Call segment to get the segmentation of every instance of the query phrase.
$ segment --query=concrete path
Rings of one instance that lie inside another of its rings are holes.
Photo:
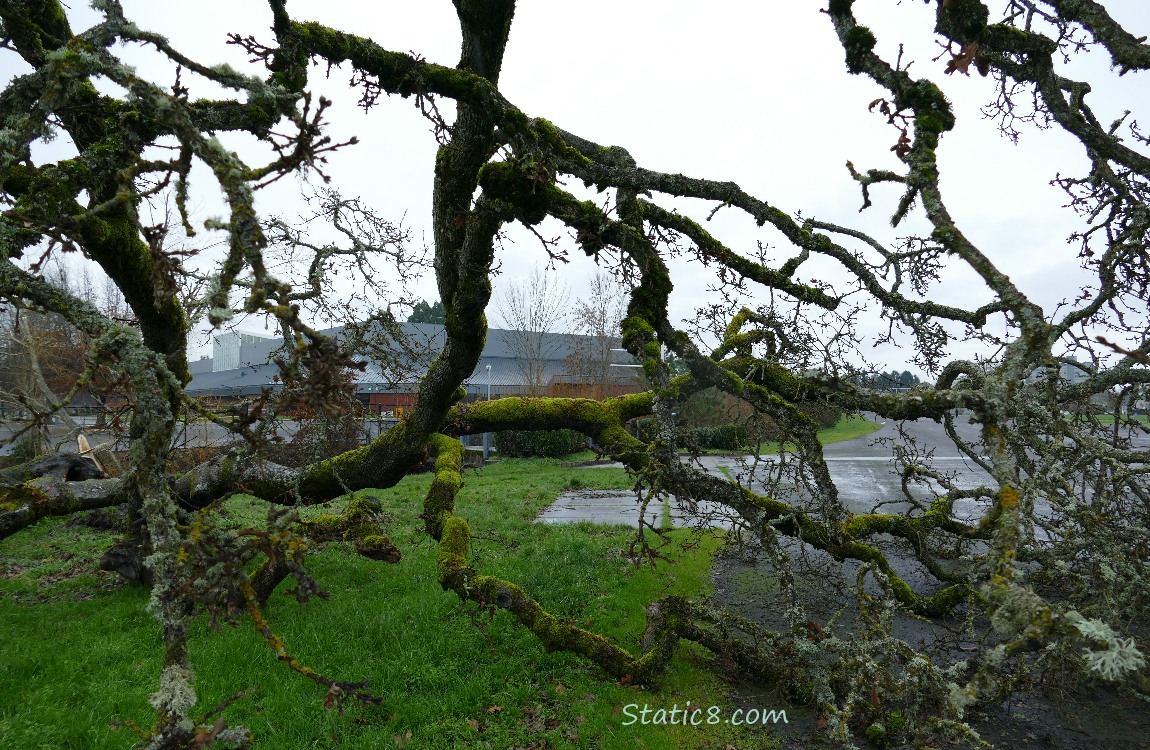
[[[640,513],[640,505],[635,493],[604,490],[566,491],[535,519],[540,523],[564,523],[589,522],[599,524],[613,524],[637,527]],[[669,511],[672,525],[676,527],[697,526],[727,527],[731,525],[727,518],[729,514],[722,506],[708,502],[695,503],[692,507],[673,498],[665,503],[658,499],[648,505],[644,517],[648,525],[660,529],[665,514]],[[607,464],[603,466],[622,468],[621,464]]]

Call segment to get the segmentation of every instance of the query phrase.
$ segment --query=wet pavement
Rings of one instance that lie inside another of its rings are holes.
[[[956,486],[966,489],[993,484],[989,475],[976,463],[960,453],[939,424],[927,420],[900,423],[871,418],[883,426],[877,431],[862,437],[825,446],[824,457],[843,504],[853,513],[904,511],[909,507],[893,455],[897,445],[913,451],[919,462],[927,463]],[[561,496],[537,518],[546,523],[590,522],[606,524],[638,525],[639,509],[635,494],[598,491],[568,491]],[[777,496],[790,503],[802,500],[803,493],[795,488],[795,482],[779,481],[778,457],[762,457],[756,465],[752,456],[710,455],[697,458],[694,464],[709,473],[736,481],[760,493]],[[647,521],[656,526],[662,523],[663,513],[670,511],[672,525],[730,526],[720,507],[709,503],[699,503],[695,508],[685,508],[672,499],[666,504],[652,501],[646,512]],[[978,519],[989,503],[985,501],[961,500],[955,503],[954,516],[962,520]],[[955,421],[959,437],[979,449],[979,427],[961,414]],[[927,482],[911,489],[911,496],[924,501],[938,484]],[[1135,439],[1136,444],[1150,444],[1145,436]],[[621,468],[621,463],[602,465]]]

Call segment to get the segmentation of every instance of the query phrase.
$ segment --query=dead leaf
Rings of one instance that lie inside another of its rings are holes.
[[[969,76],[969,66],[975,61],[979,48],[979,42],[970,42],[955,56],[952,52],[952,57],[947,63],[944,73],[948,75],[957,71]],[[979,66],[980,74],[982,68]]]
[[[903,158],[910,152],[912,143],[908,136],[907,130],[904,127],[900,132],[900,136],[898,141],[895,146],[892,146],[890,150],[896,153],[898,157]]]

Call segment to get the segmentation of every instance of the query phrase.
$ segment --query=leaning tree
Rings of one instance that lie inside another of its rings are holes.
[[[875,695],[905,710],[907,733],[962,732],[964,709],[1000,698],[1017,674],[1057,650],[1061,664],[1150,697],[1145,663],[1150,507],[1144,428],[1122,421],[1150,378],[1146,322],[1149,140],[1130,113],[1105,123],[1091,110],[1091,82],[1065,76],[1061,61],[1093,47],[1109,55],[1118,73],[1141,77],[1150,66],[1150,48],[1093,0],[1011,0],[997,17],[979,0],[934,0],[940,58],[914,67],[879,56],[876,36],[848,0],[829,0],[824,19],[841,43],[848,73],[869,78],[884,91],[872,106],[891,123],[899,169],[847,168],[868,208],[879,185],[898,190],[890,224],[922,219],[928,231],[888,237],[810,218],[728,182],[645,169],[621,145],[599,144],[521,110],[499,91],[500,72],[515,8],[514,0],[454,0],[463,41],[459,64],[447,66],[383,47],[367,37],[295,19],[285,0],[269,0],[269,36],[230,38],[252,58],[249,71],[197,61],[125,17],[117,0],[95,0],[103,20],[77,35],[60,0],[0,0],[4,52],[27,65],[0,94],[0,297],[21,308],[60,316],[92,343],[82,381],[98,366],[111,367],[132,390],[130,463],[120,477],[77,481],[10,470],[0,488],[0,537],[13,535],[47,517],[127,504],[166,650],[148,748],[248,742],[243,728],[197,727],[187,625],[202,612],[249,619],[270,636],[260,605],[285,576],[295,576],[300,597],[318,589],[305,567],[305,537],[318,531],[277,513],[268,532],[238,534],[195,512],[238,490],[284,507],[319,503],[362,487],[390,488],[427,457],[434,458],[434,478],[421,510],[427,532],[438,544],[438,583],[464,600],[498,603],[550,648],[576,652],[615,677],[654,678],[682,638],[695,641],[820,703],[830,731],[847,738]],[[293,345],[280,360],[284,380],[311,408],[339,411],[356,356],[308,325],[305,302],[319,295],[329,255],[400,257],[371,216],[348,224],[350,248],[307,244],[288,222],[257,213],[252,191],[281,177],[320,169],[335,144],[323,130],[329,103],[308,90],[317,68],[348,67],[367,107],[386,95],[413,98],[435,125],[433,265],[445,315],[446,345],[418,384],[418,403],[399,425],[360,448],[296,469],[258,460],[262,412],[228,421],[187,397],[189,315],[199,310],[217,327],[239,312],[272,316]],[[681,598],[651,602],[644,648],[638,654],[548,612],[522,586],[484,573],[470,558],[471,529],[453,509],[460,489],[461,433],[573,426],[630,469],[643,493],[718,504],[778,561],[777,574],[792,595],[806,570],[787,561],[790,550],[858,563],[858,633],[829,637],[805,623],[798,597],[789,596],[789,628],[761,629]],[[464,405],[462,387],[482,352],[496,244],[508,224],[536,227],[547,218],[567,226],[579,250],[627,273],[632,291],[620,332],[624,346],[642,362],[651,390],[613,399],[508,399]],[[937,165],[956,117],[937,80],[974,72],[998,90],[989,110],[1008,133],[1026,119],[1064,131],[1082,149],[1084,172],[1053,176],[1075,217],[1085,286],[1074,300],[1044,310],[995,264],[1000,248],[978,246],[947,205]],[[810,411],[825,404],[895,420],[935,420],[985,479],[972,485],[941,470],[909,445],[895,452],[904,490],[900,505],[857,515],[844,507],[824,458]],[[677,451],[674,404],[704,388],[719,388],[779,425],[794,448],[764,481],[747,485],[708,473]],[[227,204],[225,249],[202,297],[190,300],[167,235],[196,230],[187,207],[196,167]],[[935,383],[904,394],[869,389],[851,365],[863,306],[880,313],[887,335],[904,334]],[[97,263],[119,288],[138,322],[124,326],[38,274],[47,255],[77,250]],[[944,665],[890,635],[895,612],[993,628],[975,657]],[[240,433],[239,448],[177,476],[166,461],[177,419],[201,412]],[[679,328],[667,311],[676,257],[718,270],[727,302],[703,310],[702,326]],[[782,250],[731,244],[671,205],[678,196],[740,212],[786,241]],[[150,81],[116,55],[121,44],[150,47],[179,66],[180,75],[235,93],[232,98],[192,99],[184,83]],[[931,300],[931,284],[963,268],[988,290],[988,302],[967,308]],[[344,526],[363,554],[388,559],[395,548],[354,504]],[[290,284],[270,258],[282,242],[316,259],[302,283]],[[245,132],[267,145],[268,160],[258,164],[225,148],[215,134]],[[39,143],[66,133],[76,152],[55,162],[34,158]],[[335,695],[367,695],[354,685],[299,668]],[[144,205],[168,197],[177,219],[150,224]],[[809,269],[831,264],[846,281],[820,282]],[[977,358],[952,359],[955,340],[976,343]],[[643,441],[626,428],[638,416],[654,420]],[[958,430],[956,410],[977,425],[976,438]],[[576,184],[607,193],[607,204],[585,199]],[[925,577],[907,578],[897,560],[920,564]],[[1110,420],[1083,406],[1102,402]],[[668,370],[669,352],[688,372]]]

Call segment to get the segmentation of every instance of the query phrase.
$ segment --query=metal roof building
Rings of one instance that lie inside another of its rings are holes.
[[[609,353],[617,342],[570,334],[535,334],[490,328],[481,358],[464,386],[471,398],[552,393],[561,389],[576,390],[589,382],[588,369],[580,363],[597,356],[600,361],[607,357],[624,367],[600,368],[611,390],[621,392],[643,388],[641,371],[633,367],[634,361],[626,352]],[[358,393],[365,403],[405,405],[393,399],[375,398],[387,394],[413,396],[424,373],[441,351],[446,337],[442,324],[401,323],[401,342],[383,336],[374,341],[373,355],[363,355],[365,370],[352,372]],[[257,395],[264,390],[280,388],[278,367],[269,361],[281,347],[281,340],[249,335],[222,334],[231,337],[226,345],[228,369],[222,369],[219,362],[200,360],[185,391],[191,396],[237,397]],[[345,328],[332,328],[323,333],[343,339]]]

